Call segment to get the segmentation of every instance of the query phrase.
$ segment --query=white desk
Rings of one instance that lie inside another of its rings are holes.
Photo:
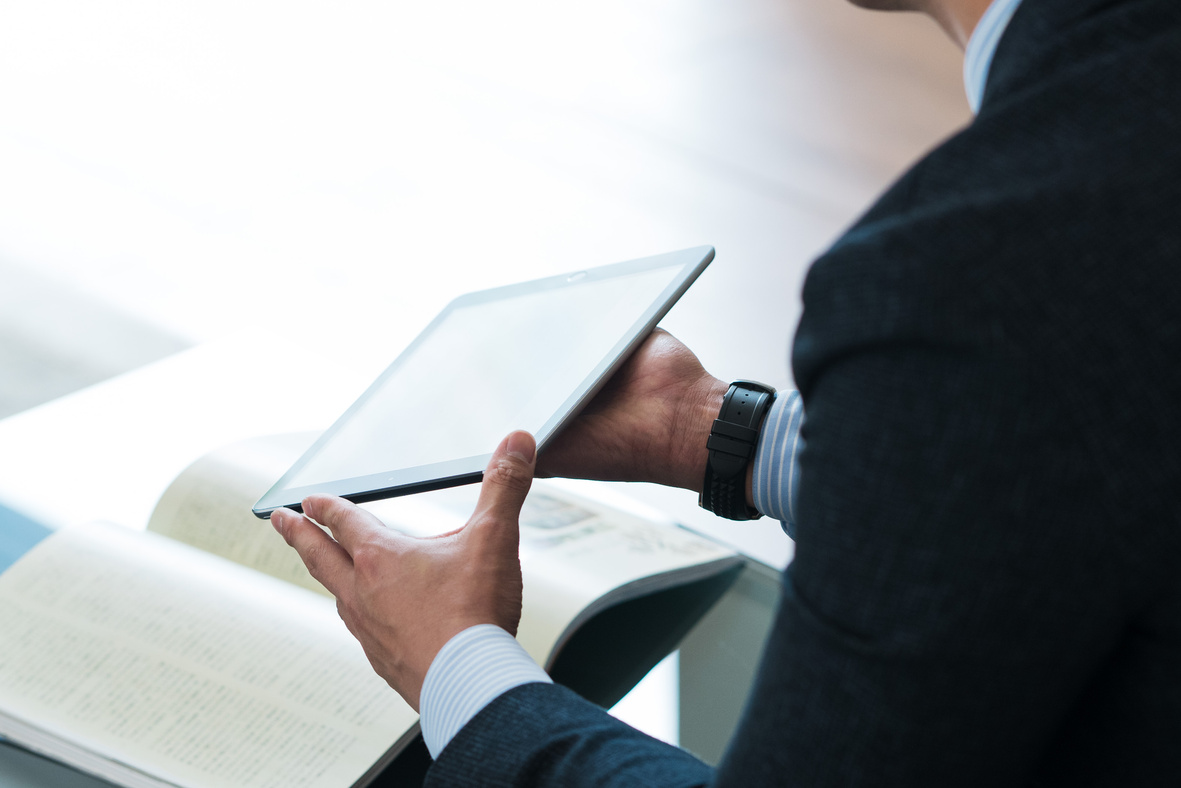
[[[308,357],[296,349],[274,350],[282,346],[263,334],[195,348],[0,421],[0,501],[53,528],[99,519],[143,529],[157,500],[171,481],[192,461],[214,449],[251,436],[323,429],[335,419],[370,382],[369,370],[344,366],[315,383],[289,386],[277,397],[267,379],[276,369],[299,370]]]

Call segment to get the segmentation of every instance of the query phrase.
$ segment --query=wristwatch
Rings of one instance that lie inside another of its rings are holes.
[[[759,428],[774,399],[776,389],[756,381],[740,380],[732,382],[724,398],[718,417],[714,422],[707,443],[709,454],[699,504],[704,508],[724,518],[735,520],[748,520],[761,518],[761,513],[746,504],[746,483],[747,469],[754,455],[759,435]]]

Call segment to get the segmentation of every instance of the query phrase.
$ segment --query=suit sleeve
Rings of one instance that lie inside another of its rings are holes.
[[[1000,785],[1021,783],[1115,643],[1121,623],[1103,532],[1081,492],[1101,482],[1080,446],[1080,433],[1034,365],[929,344],[898,343],[841,353],[801,354],[812,363],[804,373],[807,414],[795,560],[785,575],[781,605],[743,721],[719,770],[718,784],[778,780],[798,785]]]
[[[514,688],[490,703],[455,736],[431,768],[425,785],[440,788],[473,788],[480,786],[559,786],[563,788],[645,786],[673,786],[680,788],[707,785],[713,770],[684,751],[654,739],[611,717],[607,712],[559,685],[534,683]]]

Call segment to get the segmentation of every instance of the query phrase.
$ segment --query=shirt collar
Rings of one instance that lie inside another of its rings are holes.
[[[993,58],[1000,41],[1012,17],[1023,0],[993,0],[975,28],[966,49],[964,64],[964,81],[969,104],[974,114],[979,112]]]

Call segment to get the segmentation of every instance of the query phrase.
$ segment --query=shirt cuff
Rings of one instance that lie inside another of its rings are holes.
[[[553,683],[550,678],[506,630],[491,624],[471,626],[450,639],[437,654],[427,672],[420,695],[420,724],[425,743],[432,757],[436,759],[454,736],[480,711],[503,693],[520,685],[536,682]]]
[[[756,508],[763,514],[780,520],[787,534],[794,539],[796,522],[795,515],[800,469],[798,455],[804,445],[800,433],[804,417],[802,400],[798,391],[779,392],[762,425],[754,459],[752,475],[752,494]]]

